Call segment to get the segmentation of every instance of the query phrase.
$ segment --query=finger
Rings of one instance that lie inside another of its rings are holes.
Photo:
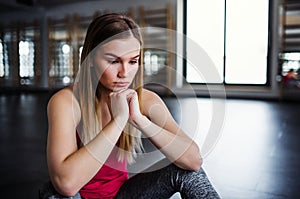
[[[132,90],[132,91],[127,97],[128,101],[131,103],[138,102],[138,96],[136,91]]]
[[[135,92],[131,94],[129,102],[130,110],[132,114],[133,112],[131,111],[140,111],[138,97],[136,92]]]
[[[138,97],[136,92],[134,91],[131,93],[130,93],[129,97],[130,95],[130,101],[134,101],[138,100]]]
[[[125,89],[127,90],[123,90],[123,91],[119,93],[119,95],[124,96],[125,96],[128,101],[133,95],[134,95],[135,91],[131,89]]]

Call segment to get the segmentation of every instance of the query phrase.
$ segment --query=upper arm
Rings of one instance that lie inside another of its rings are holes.
[[[48,165],[50,172],[58,168],[59,164],[63,161],[70,155],[77,150],[76,131],[76,127],[79,119],[78,108],[77,106],[74,106],[73,96],[71,91],[66,90],[62,90],[52,96],[48,103],[47,111],[48,117],[48,128],[47,151],[47,157]]]
[[[152,122],[170,132],[176,134],[178,133],[180,129],[167,107],[163,101],[158,95],[151,91],[144,89],[143,90],[143,108],[143,112]]]

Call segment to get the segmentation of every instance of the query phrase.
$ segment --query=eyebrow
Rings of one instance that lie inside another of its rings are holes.
[[[120,59],[120,57],[114,54],[110,53],[105,53],[104,55],[109,56],[116,57],[114,58]],[[134,59],[139,57],[141,55],[137,55],[131,58],[129,59]]]

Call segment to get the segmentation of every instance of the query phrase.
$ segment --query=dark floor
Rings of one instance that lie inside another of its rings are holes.
[[[216,100],[221,106],[211,103],[215,100],[201,99],[194,100],[187,98],[178,101],[173,99],[165,99],[176,119],[187,131],[191,131],[191,126],[195,126],[194,121],[198,124],[197,130],[204,133],[196,136],[195,138],[199,144],[203,144],[203,140],[211,135],[218,140],[215,145],[211,145],[210,150],[205,149],[204,167],[208,175],[223,198],[234,199],[263,199],[300,198],[300,171],[300,143],[300,114],[300,103],[294,103],[270,101],[228,99],[224,101]],[[45,151],[47,128],[46,108],[47,102],[51,94],[46,92],[17,94],[13,93],[0,94],[0,129],[1,134],[0,143],[0,174],[1,178],[0,185],[0,198],[27,198],[32,199],[37,198],[38,187],[48,178],[45,155]],[[214,127],[223,125],[221,131]],[[222,114],[222,108],[226,108],[225,115]]]

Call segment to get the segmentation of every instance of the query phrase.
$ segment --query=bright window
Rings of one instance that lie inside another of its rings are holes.
[[[294,71],[296,71],[299,76],[300,74],[300,52],[288,52],[290,53],[285,53],[281,55],[281,59],[283,59],[282,70],[282,75],[285,75],[290,69],[294,69]]]
[[[186,47],[187,59],[186,78],[189,83],[216,83],[239,84],[265,84],[267,81],[267,63],[268,41],[268,36],[269,4],[268,0],[212,0],[208,1],[200,0],[186,0],[186,32],[187,38]],[[199,57],[205,57],[200,54],[207,54],[209,58],[201,59],[205,61],[189,62],[194,59],[190,56],[196,57],[198,52]],[[191,43],[196,43],[205,53],[198,49]],[[210,73],[204,71],[211,71],[211,73],[218,73],[215,75],[205,75]],[[214,64],[208,64],[209,60]]]
[[[34,43],[30,41],[20,41],[19,44],[19,74],[21,78],[28,77],[34,77]]]
[[[224,41],[224,1],[216,0],[205,1],[201,0],[187,0],[187,22],[186,20],[187,33],[186,34],[188,39],[186,49],[187,47],[187,81],[191,83],[223,83],[223,69]],[[202,71],[202,67],[206,67],[211,60],[214,63],[209,67],[215,67],[214,69],[218,72],[217,76],[210,75]],[[196,57],[190,57],[195,53],[207,53],[208,57],[202,55],[204,58],[198,61]]]
[[[3,55],[4,51],[3,52],[3,47],[2,40],[0,40],[0,77],[4,77],[4,73],[5,75],[4,70]]]
[[[268,0],[226,0],[226,59],[225,82],[233,84],[265,84],[267,80],[267,61],[268,39]]]

